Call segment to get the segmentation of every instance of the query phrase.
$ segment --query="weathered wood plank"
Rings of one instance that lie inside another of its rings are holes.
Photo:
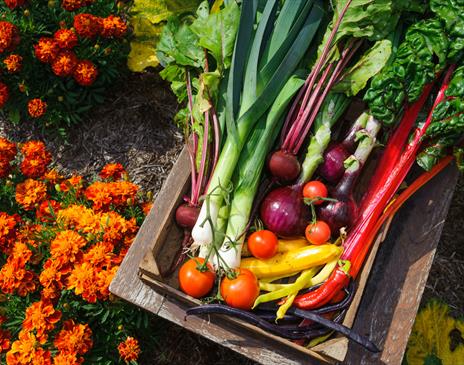
[[[360,350],[358,346],[350,343],[346,364],[358,365],[383,363],[396,365],[401,363],[410,333],[420,302],[451,200],[459,176],[455,166],[450,166],[422,189],[403,207],[394,220],[386,239],[380,248],[359,309],[353,328],[361,334],[368,335],[377,344],[383,347],[383,351],[376,355]]]

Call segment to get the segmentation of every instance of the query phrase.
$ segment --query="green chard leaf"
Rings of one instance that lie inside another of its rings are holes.
[[[354,96],[365,87],[370,78],[376,75],[386,64],[391,56],[392,44],[390,40],[383,40],[377,42],[360,58],[358,62],[345,72],[341,79],[342,80],[331,89],[335,92],[342,92],[349,96]]]
[[[191,24],[191,29],[197,36],[199,45],[207,49],[214,57],[219,68],[226,69],[230,67],[231,59],[233,51],[235,39],[238,28],[240,13],[239,7],[235,1],[231,1],[230,3],[218,12],[212,13],[207,16],[200,16]]]

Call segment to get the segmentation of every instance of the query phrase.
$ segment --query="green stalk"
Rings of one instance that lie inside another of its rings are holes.
[[[262,118],[253,131],[241,154],[239,163],[238,176],[238,181],[234,190],[226,233],[223,245],[219,251],[219,254],[228,267],[236,267],[240,266],[241,248],[245,238],[246,228],[249,221],[254,199],[260,183],[262,172],[267,156],[277,137],[283,121],[282,117],[288,105],[296,93],[304,83],[304,80],[296,76],[292,76],[288,81],[276,99],[266,118]]]

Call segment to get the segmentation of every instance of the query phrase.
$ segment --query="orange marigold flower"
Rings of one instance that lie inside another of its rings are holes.
[[[9,90],[7,86],[7,85],[0,81],[0,108],[3,108],[9,98]]]
[[[85,6],[85,1],[83,0],[62,0],[61,4],[62,8],[68,11],[73,11],[77,10],[82,7]]]
[[[29,158],[31,159],[27,159],[23,160],[20,166],[21,171],[26,177],[33,178],[37,178],[43,176],[47,169],[47,167],[50,161],[48,160],[33,158]]]
[[[112,259],[114,255],[113,251],[114,245],[106,241],[96,243],[94,246],[93,246],[84,254],[83,261],[91,263],[95,267],[99,268],[108,267],[111,265]]]
[[[138,186],[130,182],[125,181],[107,182],[99,182],[97,181],[87,188],[84,193],[87,199],[93,201],[95,209],[108,209],[111,204],[118,206],[127,205],[128,199],[135,200],[138,190]]]
[[[25,318],[22,326],[24,331],[31,332],[35,329],[37,340],[42,344],[46,342],[48,336],[48,332],[54,329],[55,325],[61,318],[61,312],[55,309],[50,301],[46,300],[41,300],[32,304],[26,309],[25,314]]]
[[[49,63],[53,61],[56,57],[59,51],[59,47],[57,42],[52,38],[46,37],[42,37],[34,47],[35,55],[38,60],[44,63]]]
[[[19,7],[23,5],[24,5],[25,1],[26,0],[4,0],[7,7],[9,7],[11,9],[16,9],[14,8]]]
[[[4,156],[0,156],[0,179],[7,177],[11,170],[11,168],[10,161],[2,157]]]
[[[132,361],[136,361],[138,358],[141,351],[137,339],[136,339],[132,337],[127,337],[127,339],[119,344],[118,347],[119,354],[121,359],[128,363]]]
[[[25,269],[25,264],[29,258],[25,257],[17,257],[10,255],[5,264],[0,271],[0,289],[6,294],[12,294],[16,291],[18,291],[18,295],[25,297],[30,292],[35,291],[35,274],[32,272]]]
[[[111,15],[106,18],[102,18],[102,28],[101,35],[106,38],[111,37],[119,38],[125,35],[127,31],[127,25],[121,17],[113,15]]]
[[[64,225],[65,228],[69,228],[74,229],[86,234],[90,233],[95,235],[101,232],[102,230],[100,222],[100,216],[95,214],[92,209],[79,205],[72,205],[58,212],[57,221]]]
[[[99,293],[99,299],[104,300],[106,300],[109,296],[110,292],[109,291],[109,287],[119,267],[115,266],[111,268],[106,270],[99,270],[96,275],[96,283]]]
[[[11,335],[9,331],[0,329],[0,354],[3,352],[7,351],[10,347],[10,343]]]
[[[10,22],[6,21],[0,21],[0,53],[11,50],[18,45],[20,41],[19,30],[15,25]]]
[[[104,231],[104,235],[103,237],[105,240],[113,242],[122,240],[127,237],[135,237],[137,230],[135,219],[127,220],[116,212],[111,211],[101,215],[100,224]]]
[[[77,324],[72,320],[68,320],[64,322],[63,329],[59,332],[55,338],[54,343],[55,347],[63,354],[67,354],[84,355],[91,349],[93,345],[92,336],[92,332],[90,328],[87,324]]]
[[[43,174],[42,179],[47,182],[53,185],[63,178],[55,169],[50,169],[52,170],[48,170]]]
[[[61,290],[64,284],[64,277],[71,272],[71,267],[68,262],[66,257],[61,257],[59,258],[49,259],[44,263],[42,271],[39,277],[40,284],[45,288],[47,288],[53,285],[57,287]]]
[[[76,34],[73,30],[69,29],[60,29],[54,33],[54,38],[61,49],[71,49],[75,47],[78,43],[78,39]]]
[[[74,78],[79,85],[84,86],[89,86],[93,84],[96,79],[98,75],[98,70],[96,66],[92,62],[88,60],[82,60],[78,62],[73,74]]]
[[[60,184],[60,190],[64,192],[73,191],[77,193],[79,192],[82,187],[82,180],[83,180],[82,176],[72,176],[72,177],[64,181]]]
[[[20,71],[22,66],[23,57],[19,55],[15,54],[10,55],[4,59],[3,63],[5,64],[6,68],[9,73],[16,73]]]
[[[16,186],[16,193],[15,197],[17,202],[26,210],[33,210],[35,207],[37,205],[47,198],[47,187],[43,182],[31,179],[28,179],[21,183]]]
[[[66,257],[69,262],[74,262],[77,256],[80,251],[87,243],[82,236],[80,236],[77,232],[69,230],[65,230],[58,233],[50,245],[50,253],[52,258],[57,258],[62,256]]]
[[[80,365],[84,361],[83,358],[77,357],[78,356],[74,354],[70,354],[60,353],[54,357],[53,360],[53,365]]]
[[[98,289],[96,281],[96,274],[94,269],[92,265],[87,262],[83,262],[83,263],[76,265],[73,269],[67,281],[67,290],[74,290],[76,295],[81,295],[83,299],[91,303],[95,303],[97,300]]]
[[[150,211],[153,206],[153,202],[146,202],[142,204],[142,209],[145,216],[147,216],[148,215]]]
[[[42,158],[43,156],[47,156],[47,158],[51,158],[50,154],[47,150],[45,145],[44,142],[40,141],[31,140],[26,142],[22,145],[20,149],[22,154],[25,156],[23,157],[32,158]]]
[[[11,160],[15,157],[17,153],[17,149],[15,143],[9,141],[8,139],[0,137],[0,156],[4,157],[9,160]]]
[[[13,243],[16,236],[16,226],[19,220],[16,216],[11,216],[4,212],[0,212],[0,250],[6,253],[9,252],[10,245]]]
[[[39,220],[45,222],[53,220],[56,215],[61,208],[61,204],[58,202],[54,200],[44,200],[40,205],[36,212],[36,215]]]
[[[99,174],[101,178],[106,179],[111,179],[116,180],[120,179],[123,175],[127,173],[121,163],[109,163],[104,166]]]
[[[31,99],[28,103],[28,111],[29,115],[33,118],[37,118],[41,117],[46,113],[47,107],[47,103],[43,101],[39,98],[33,98],[35,99]]]
[[[77,56],[71,51],[65,50],[60,52],[52,63],[52,70],[56,76],[64,77],[72,75],[78,61]]]
[[[75,29],[77,34],[82,37],[87,38],[92,38],[98,35],[102,28],[102,22],[100,18],[88,13],[84,13],[75,15],[73,23]]]
[[[6,361],[8,365],[51,365],[51,355],[49,351],[46,351],[40,347],[36,337],[33,333],[22,330],[19,334],[19,339],[12,344],[10,351],[6,355]]]

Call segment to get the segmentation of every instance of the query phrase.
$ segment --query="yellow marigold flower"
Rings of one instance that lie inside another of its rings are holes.
[[[120,179],[123,175],[127,173],[121,163],[109,163],[104,166],[99,174],[102,179],[111,179],[116,180]]]
[[[78,355],[74,354],[70,354],[60,353],[54,357],[53,360],[53,365],[81,365],[83,361],[83,359],[76,356]]]
[[[55,309],[49,300],[41,300],[32,304],[26,309],[25,316],[22,327],[24,331],[31,332],[35,329],[37,341],[43,344],[46,342],[49,332],[54,329],[55,325],[61,318],[61,312]]]
[[[65,257],[70,262],[74,262],[77,256],[80,251],[87,243],[82,236],[80,236],[77,232],[69,230],[65,230],[58,233],[50,245],[50,253],[52,258]]]
[[[26,210],[33,210],[35,207],[37,205],[47,198],[47,187],[43,182],[31,179],[28,179],[21,183],[16,186],[16,192],[15,197],[17,202]]]
[[[92,336],[92,332],[90,328],[87,324],[76,324],[73,320],[69,320],[64,323],[63,328],[57,335],[55,338],[54,343],[55,346],[61,353],[71,355],[84,355],[91,349],[93,345]]]
[[[33,98],[35,99],[31,99],[28,103],[28,111],[29,115],[33,118],[39,118],[43,116],[46,112],[47,108],[47,103],[43,101],[39,98]]]
[[[131,337],[127,337],[127,339],[119,344],[118,347],[119,354],[121,359],[127,363],[137,360],[141,351],[140,350],[139,344],[137,340],[135,338]]]
[[[83,299],[91,303],[95,303],[97,299],[98,289],[96,283],[95,276],[95,271],[92,265],[88,262],[84,262],[75,266],[67,280],[67,290],[74,290],[76,295],[81,295]]]
[[[22,62],[23,60],[22,56],[15,54],[11,54],[4,59],[3,62],[5,64],[6,68],[9,73],[16,73],[20,71],[22,66]]]
[[[10,350],[6,355],[6,359],[7,365],[51,365],[51,356],[49,351],[46,351],[40,347],[35,335],[33,333],[22,330],[19,334],[19,339],[13,343]]]

